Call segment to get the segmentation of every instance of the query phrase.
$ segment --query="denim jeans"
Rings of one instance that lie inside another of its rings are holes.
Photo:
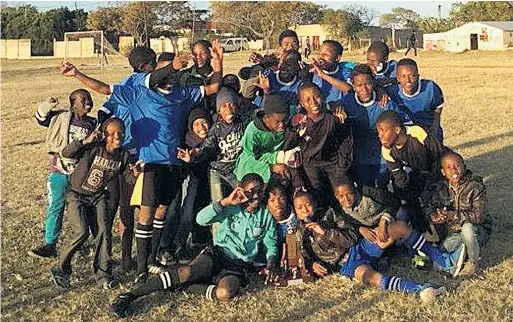
[[[44,236],[45,244],[56,244],[61,231],[65,206],[66,197],[68,186],[68,182],[69,176],[58,172],[54,172],[49,175],[47,184],[48,194],[48,202],[49,202],[45,219],[45,232]]]
[[[212,202],[218,201],[231,193],[232,189],[236,188],[237,181],[235,175],[232,173],[225,175],[222,174],[216,170],[210,169],[209,173],[210,189],[211,198]]]
[[[455,251],[461,244],[465,244],[467,249],[468,259],[469,262],[476,263],[480,260],[480,252],[481,248],[488,242],[489,238],[489,234],[481,226],[468,223],[463,224],[461,232],[456,232],[449,234],[442,244],[445,249],[449,252]]]

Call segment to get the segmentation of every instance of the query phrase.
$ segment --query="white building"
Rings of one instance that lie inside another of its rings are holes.
[[[423,42],[425,50],[438,50],[454,52],[461,52],[465,50],[505,50],[509,47],[513,47],[513,21],[483,21],[479,22],[471,22],[443,33],[424,34]]]

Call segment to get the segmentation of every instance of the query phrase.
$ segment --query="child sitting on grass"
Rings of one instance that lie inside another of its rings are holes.
[[[452,253],[445,253],[425,240],[421,234],[408,227],[404,222],[398,221],[390,224],[387,231],[388,235],[385,242],[378,240],[376,230],[366,227],[360,227],[360,233],[364,236],[374,236],[375,242],[371,242],[368,238],[358,239],[356,232],[343,218],[332,209],[323,214],[316,213],[316,206],[311,193],[301,191],[294,197],[294,207],[300,223],[300,228],[303,233],[303,247],[305,251],[305,261],[308,257],[307,266],[317,275],[322,277],[336,270],[344,276],[360,281],[366,285],[386,291],[398,291],[408,293],[419,294],[423,302],[431,302],[446,291],[444,286],[437,288],[427,284],[423,284],[378,272],[374,267],[386,248],[393,244],[399,239],[403,239],[408,247],[426,254],[445,271],[450,272],[455,276],[459,273],[465,254],[465,246],[461,247]],[[354,199],[352,207],[357,207],[359,201]]]
[[[205,248],[189,265],[173,268],[159,275],[148,278],[145,283],[138,284],[134,289],[127,293],[120,294],[112,305],[113,314],[119,317],[125,317],[132,302],[139,298],[159,290],[169,290],[174,291],[185,285],[207,283],[202,290],[209,300],[229,301],[237,295],[242,287],[247,283],[247,270],[252,268],[252,264],[258,254],[260,249],[264,250],[267,263],[262,273],[266,276],[266,280],[274,280],[278,251],[276,240],[276,228],[271,215],[263,203],[264,182],[258,174],[248,174],[243,177],[239,186],[227,197],[213,203],[199,212],[197,218],[198,224],[205,226],[215,223],[220,223],[217,232],[214,236],[214,246]]]
[[[424,211],[432,223],[440,230],[449,233],[439,242],[448,251],[452,251],[464,244],[467,250],[468,258],[460,275],[470,277],[478,271],[482,247],[488,242],[491,232],[492,221],[487,209],[486,188],[481,177],[474,174],[466,168],[463,158],[458,153],[446,153],[441,160],[441,169],[444,179],[427,188]]]
[[[108,218],[111,214],[107,210],[108,194],[105,189],[108,182],[117,178],[118,173],[123,173],[127,181],[134,181],[134,176],[138,175],[138,171],[128,151],[121,147],[124,137],[124,126],[121,120],[114,118],[110,118],[102,124],[101,132],[97,130],[83,140],[77,140],[68,145],[62,152],[63,157],[75,158],[79,160],[75,170],[70,177],[71,188],[67,195],[68,211],[68,218],[71,223],[74,235],[72,236],[69,244],[59,258],[59,262],[51,271],[53,281],[59,289],[67,290],[69,286],[69,278],[72,272],[71,261],[76,252],[89,237],[89,221],[87,208],[94,207],[98,229],[98,233],[96,237],[96,247],[93,264],[93,270],[97,283],[108,290],[115,285],[111,275],[111,253],[112,247],[111,232]],[[105,139],[100,141],[102,133]]]

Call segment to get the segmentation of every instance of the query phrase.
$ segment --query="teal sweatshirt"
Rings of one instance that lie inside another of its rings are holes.
[[[259,113],[254,121],[250,122],[245,131],[241,141],[242,151],[237,160],[234,173],[238,181],[241,181],[244,176],[249,173],[257,173],[262,177],[265,183],[268,183],[271,175],[271,165],[276,164],[277,155],[284,145],[285,138],[284,133],[276,133],[269,130],[262,121],[262,113]]]
[[[229,257],[251,263],[257,257],[259,249],[263,247],[268,264],[278,258],[277,231],[272,216],[266,208],[260,208],[254,213],[249,213],[239,206],[230,206],[223,208],[218,201],[202,209],[197,216],[197,223],[203,226],[207,226],[213,223],[220,223],[217,229],[214,238],[214,244],[223,248]]]

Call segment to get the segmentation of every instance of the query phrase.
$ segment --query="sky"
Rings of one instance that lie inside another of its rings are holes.
[[[339,9],[345,6],[355,4],[366,6],[375,10],[380,14],[386,13],[390,12],[392,8],[401,7],[413,10],[424,17],[433,16],[438,17],[438,6],[441,5],[441,13],[443,18],[448,16],[452,5],[456,1],[343,1],[312,1],[319,4],[325,5],[329,8],[335,9]],[[75,7],[87,11],[93,10],[99,7],[106,7],[111,5],[113,1],[8,1],[9,4],[31,4],[42,10],[47,10],[64,6],[74,9]],[[193,1],[197,9],[208,9],[209,5],[209,1]],[[374,22],[376,25],[378,21],[377,17]]]

